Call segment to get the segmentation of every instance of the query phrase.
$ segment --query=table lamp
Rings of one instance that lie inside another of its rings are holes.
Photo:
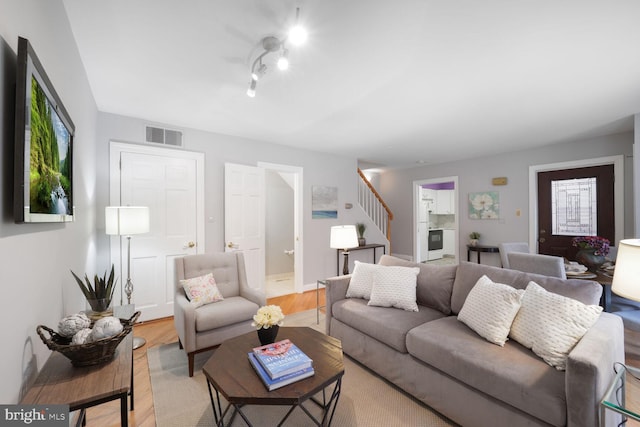
[[[131,235],[146,233],[150,230],[149,207],[131,206],[110,206],[105,208],[105,222],[106,234],[111,235],[125,236],[127,240],[127,278],[124,290],[127,296],[127,304],[131,304],[131,298],[133,291],[133,283],[131,279],[130,256]],[[133,349],[136,349],[143,346],[146,342],[142,337],[134,337]],[[123,294],[121,287],[121,306],[123,303],[122,296]]]
[[[619,242],[615,265],[614,276],[612,282],[612,292],[620,296],[636,301],[640,301],[640,239],[626,239]]]
[[[331,249],[343,250],[344,259],[343,268],[343,275],[349,274],[348,257],[348,249],[358,246],[358,239],[355,225],[344,225],[340,226],[335,226],[331,227],[330,244]]]

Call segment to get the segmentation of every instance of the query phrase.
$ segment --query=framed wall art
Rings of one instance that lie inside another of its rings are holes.
[[[329,186],[312,186],[312,219],[324,219],[337,218],[338,197],[337,196],[338,188]]]
[[[493,191],[469,193],[468,203],[469,215],[469,219],[499,219],[500,215],[499,192]]]

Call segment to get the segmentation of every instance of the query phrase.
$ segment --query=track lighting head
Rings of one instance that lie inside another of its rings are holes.
[[[256,93],[255,88],[256,90],[256,87],[257,81],[253,79],[252,78],[248,89],[247,90],[247,95],[252,98],[255,97]]]
[[[305,43],[308,37],[307,31],[302,26],[296,25],[290,29],[287,40],[297,47]]]
[[[280,70],[286,70],[289,68],[288,51],[287,49],[283,48],[281,55],[278,60],[277,65]]]
[[[251,76],[252,80],[258,81],[259,79],[265,75],[267,68],[267,66],[261,62],[260,63],[257,69],[253,70],[252,71]]]
[[[305,43],[308,37],[308,34],[306,30],[299,22],[299,14],[300,10],[298,7],[296,10],[296,20],[294,26],[290,28],[288,33],[287,40],[297,47]]]

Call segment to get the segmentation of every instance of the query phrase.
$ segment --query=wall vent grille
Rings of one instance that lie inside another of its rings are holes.
[[[148,126],[146,128],[146,141],[148,142],[169,145],[182,147],[182,132],[180,131]]]

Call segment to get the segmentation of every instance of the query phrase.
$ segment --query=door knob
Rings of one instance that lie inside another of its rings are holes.
[[[233,243],[234,242],[229,242],[227,245],[228,248],[231,249],[236,248],[239,246]]]
[[[543,237],[541,238],[539,238],[539,242],[542,243],[543,243],[547,240]]]
[[[190,248],[192,248],[196,246],[196,243],[192,241],[191,241],[186,245]]]

